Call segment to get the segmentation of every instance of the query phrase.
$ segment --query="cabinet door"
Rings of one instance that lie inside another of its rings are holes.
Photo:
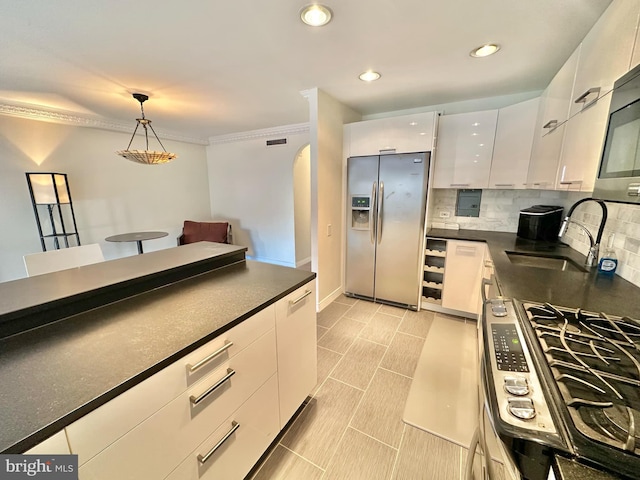
[[[631,61],[630,68],[631,69],[635,68],[636,66],[640,65],[640,25],[638,25],[636,32],[636,36],[634,44],[634,48]]]
[[[477,314],[479,300],[481,280],[483,271],[483,262],[486,247],[485,243],[451,240],[447,242],[446,264],[444,276],[444,286],[442,296],[442,307],[458,311]]]
[[[592,191],[599,162],[606,126],[611,95],[606,95],[613,87],[614,82],[629,69],[640,4],[635,0],[619,0],[612,3],[584,39],[582,43],[574,90],[574,102],[571,108],[571,117],[566,127],[557,187],[561,189]],[[596,103],[591,102],[597,98]],[[584,102],[579,100],[584,97]]]
[[[35,454],[39,455],[42,454],[71,454],[64,429],[62,430],[42,442],[23,454]]]
[[[276,310],[277,357],[279,392],[280,418],[281,429],[285,426],[289,420],[311,392],[317,381],[317,361],[316,294],[315,279],[277,302]]]
[[[499,110],[490,174],[489,188],[524,188],[526,183],[540,98],[536,98],[508,106]]]
[[[345,136],[348,137],[349,148],[347,156],[358,156],[377,155],[381,153],[408,153],[432,151],[435,123],[435,112],[423,113],[358,122],[345,125]]]
[[[434,188],[487,188],[489,181],[491,163],[497,122],[498,110],[492,110],[442,116],[439,121],[438,132],[438,147],[435,160],[434,183]]]
[[[533,142],[531,158],[527,176],[527,187],[538,189],[554,189],[555,187],[564,134],[564,125],[557,127],[568,119],[571,101],[573,97],[573,89],[580,50],[579,46],[555,76],[541,97],[541,102]]]

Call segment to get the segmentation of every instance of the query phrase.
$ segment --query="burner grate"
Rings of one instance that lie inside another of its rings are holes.
[[[584,311],[556,307],[548,304],[542,305],[525,304],[525,310],[548,362],[576,429],[586,437],[624,451],[640,455],[640,426],[636,428],[640,419],[640,321],[625,317],[616,317]]]

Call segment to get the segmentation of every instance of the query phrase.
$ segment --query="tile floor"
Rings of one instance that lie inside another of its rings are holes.
[[[416,365],[435,314],[424,311],[416,312],[341,296],[318,314],[318,381],[311,400],[253,476],[252,480],[298,479],[378,480],[394,479],[461,480],[468,451],[457,445],[403,423],[402,415]]]

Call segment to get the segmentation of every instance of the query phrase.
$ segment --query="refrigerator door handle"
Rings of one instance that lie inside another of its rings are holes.
[[[377,238],[378,244],[380,244],[382,235],[383,221],[383,212],[384,190],[384,182],[380,180],[380,189],[378,205],[377,218],[377,231],[378,229]]]
[[[370,238],[371,244],[375,244],[376,217],[375,213],[377,206],[377,182],[373,182],[372,187],[372,193],[371,195],[372,199],[372,203],[370,212],[374,212],[370,214]]]

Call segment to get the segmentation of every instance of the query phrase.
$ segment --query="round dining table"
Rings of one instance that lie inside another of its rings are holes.
[[[149,231],[147,232],[135,232],[115,235],[105,238],[106,241],[113,242],[131,242],[135,241],[137,244],[138,254],[143,254],[143,249],[142,242],[146,240],[150,240],[164,237],[168,235],[168,232],[154,231]]]

